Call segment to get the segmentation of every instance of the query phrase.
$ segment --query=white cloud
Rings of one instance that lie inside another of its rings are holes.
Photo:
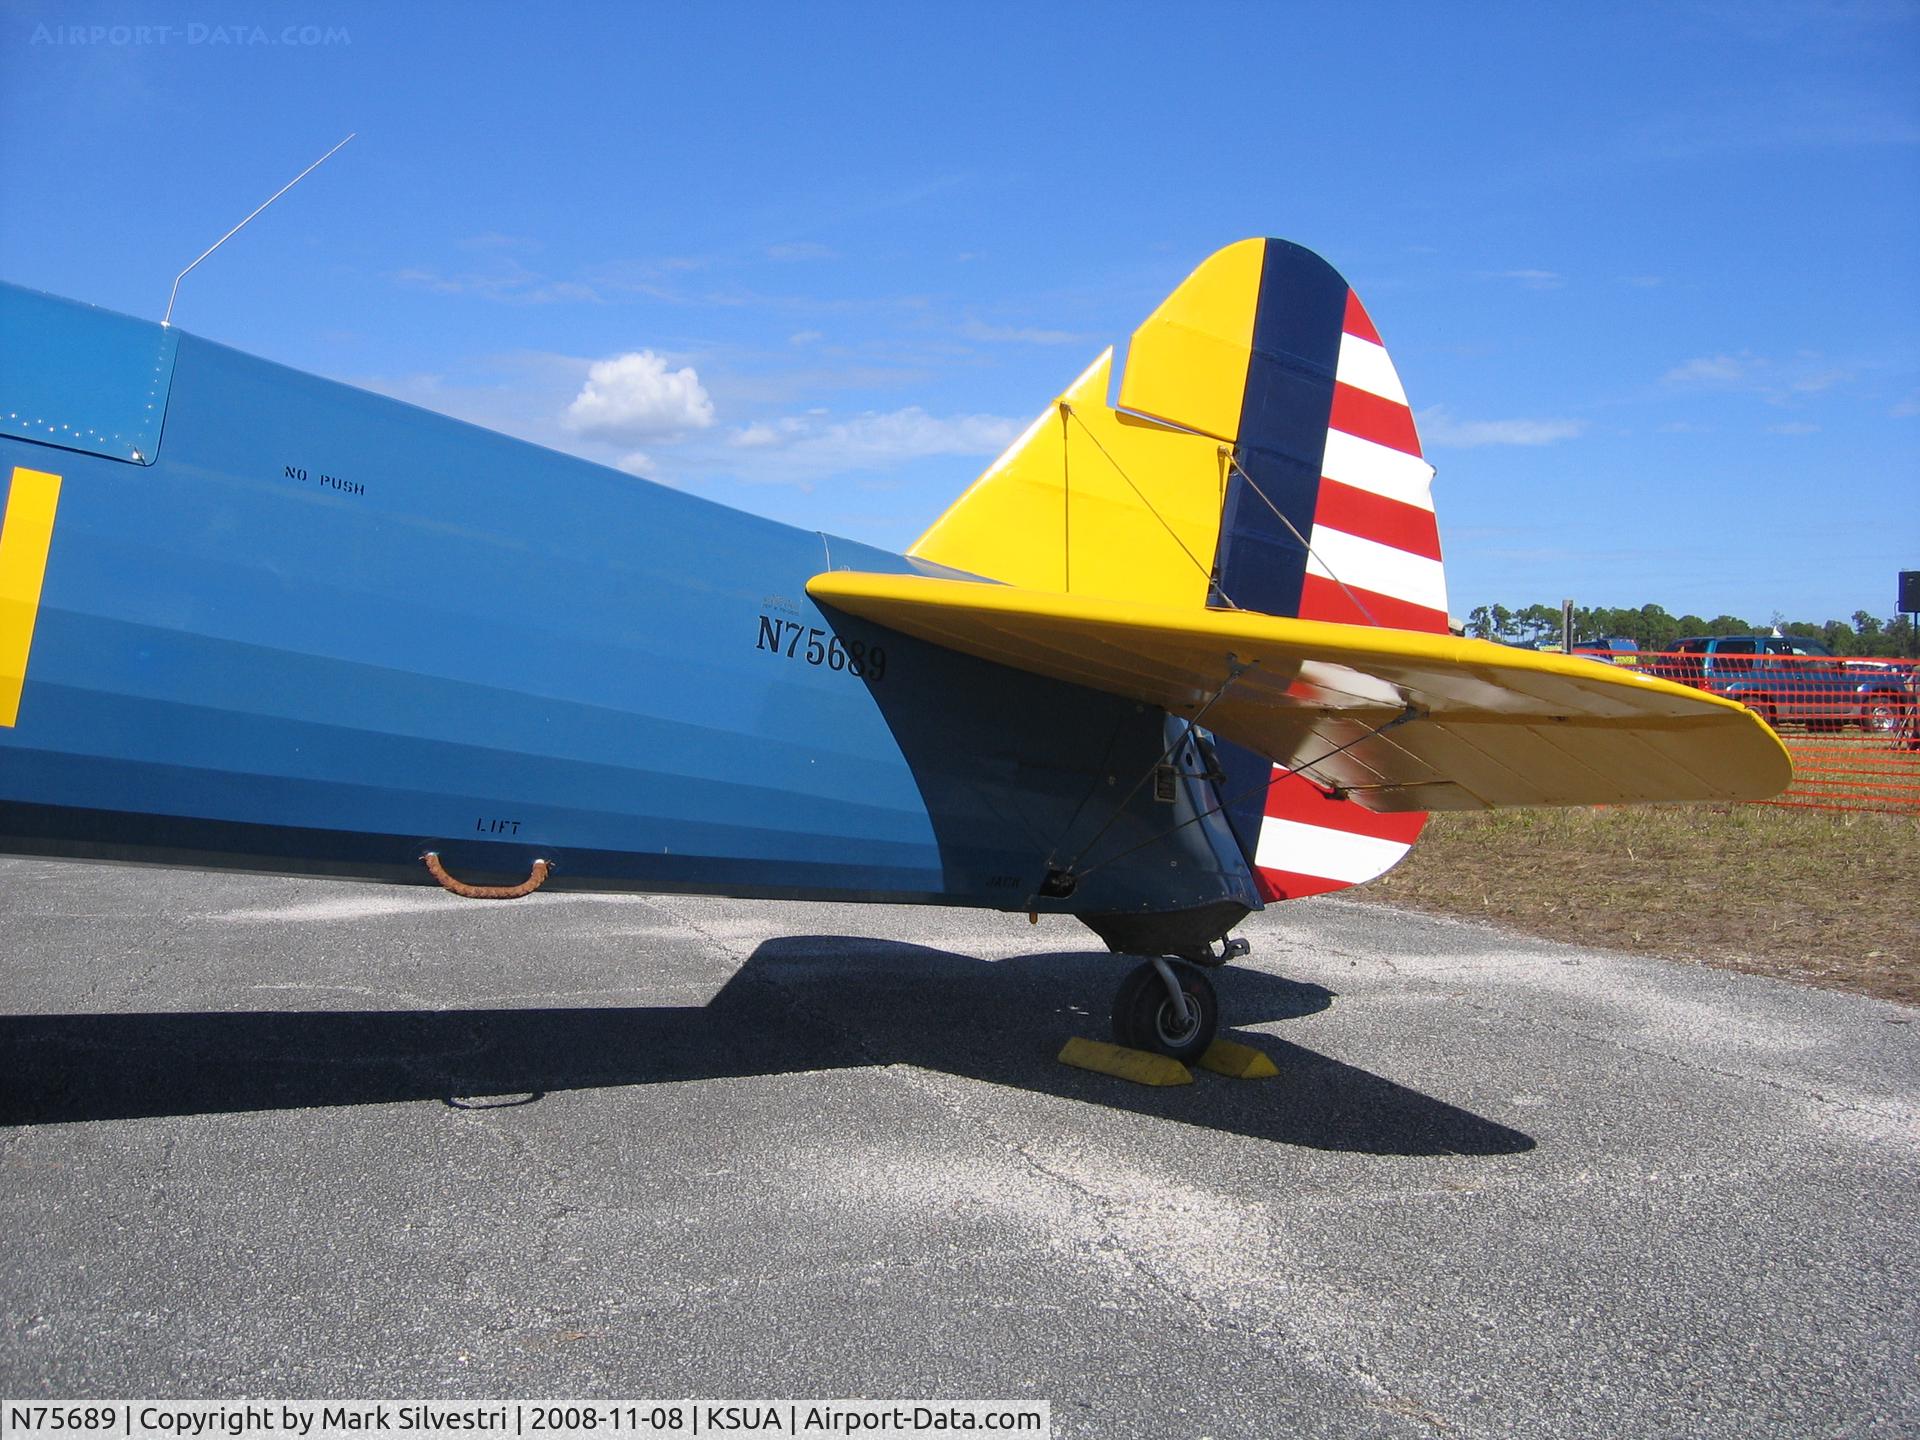
[[[1562,288],[1565,283],[1564,277],[1557,272],[1542,269],[1524,268],[1489,273],[1489,278],[1493,278],[1514,281],[1526,289],[1540,291]]]
[[[531,238],[494,231],[487,231],[457,241],[461,248],[471,250],[509,250],[528,251],[540,249],[539,243]]]
[[[825,245],[812,242],[794,242],[769,245],[765,252],[768,258],[778,261],[793,261],[824,260],[837,258],[837,252]]]
[[[615,467],[631,475],[641,478],[654,478],[656,463],[652,457],[644,452],[636,450],[623,455],[615,461]]]
[[[1743,353],[1739,356],[1720,354],[1708,357],[1696,357],[1668,371],[1662,378],[1667,383],[1681,385],[1725,386],[1737,384],[1746,380],[1755,368],[1765,364],[1752,355]]]
[[[579,434],[628,441],[665,438],[714,424],[713,402],[691,366],[669,370],[667,361],[649,349],[593,362],[585,384],[566,410],[565,424]]]
[[[398,284],[439,294],[472,296],[501,303],[530,304],[597,302],[602,298],[590,284],[552,278],[524,266],[510,255],[501,251],[487,268],[450,274],[427,267],[411,267],[392,272],[389,278]]]
[[[1840,368],[1830,368],[1807,373],[1797,377],[1790,382],[1790,389],[1800,393],[1815,393],[1829,389],[1852,378],[1850,372]]]
[[[1803,397],[1831,390],[1854,379],[1854,371],[1827,363],[1817,352],[1805,351],[1781,363],[1745,350],[1738,353],[1695,357],[1669,370],[1662,378],[1666,384],[1684,388],[1713,390],[1755,396],[1774,406],[1793,406]]]
[[[757,421],[732,431],[727,438],[730,449],[752,455],[741,478],[792,482],[842,472],[882,469],[904,461],[943,455],[992,457],[1020,433],[1021,421],[987,415],[932,416],[916,405],[891,412],[872,412],[837,420],[819,412]]]
[[[1657,275],[1631,275],[1620,277],[1621,283],[1633,288],[1649,289],[1661,287],[1665,282],[1665,277]]]
[[[792,419],[776,423],[757,421],[732,433],[728,438],[728,444],[741,448],[765,448],[779,445],[787,441],[783,430],[798,431],[801,423]]]
[[[1448,414],[1444,406],[1437,405],[1416,413],[1419,433],[1428,444],[1444,448],[1474,448],[1486,446],[1542,446],[1577,437],[1587,429],[1587,422],[1579,419],[1533,418],[1474,421],[1459,420]]]
[[[989,325],[976,319],[969,319],[959,327],[959,333],[963,338],[984,342],[1011,342],[1043,345],[1080,344],[1089,340],[1085,335],[1064,330],[1029,327],[1017,327]]]
[[[514,351],[460,359],[453,373],[421,372],[397,375],[360,375],[348,377],[353,384],[462,420],[555,449],[572,450],[577,437],[562,424],[561,399],[579,388],[589,367],[587,360],[548,352]]]
[[[1920,414],[1920,391],[1896,403],[1888,412],[1891,418],[1910,418]]]
[[[823,332],[812,329],[797,331],[788,337],[788,344],[795,346],[804,346],[816,343],[824,338]]]
[[[1767,426],[1767,433],[1785,436],[1803,436],[1818,433],[1821,426],[1810,422],[1794,421]]]

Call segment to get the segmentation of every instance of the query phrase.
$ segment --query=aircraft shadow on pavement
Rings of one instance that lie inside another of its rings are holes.
[[[0,1126],[429,1100],[455,1105],[529,1104],[555,1091],[901,1064],[1286,1144],[1383,1155],[1506,1155],[1534,1148],[1526,1134],[1269,1034],[1242,1036],[1271,1055],[1281,1074],[1265,1081],[1233,1081],[1201,1072],[1192,1086],[1151,1089],[1060,1065],[1054,1057],[1069,1034],[1106,1037],[1105,1008],[1126,962],[1105,953],[1059,951],[990,961],[900,942],[819,935],[768,940],[706,1006],[79,1014],[0,1017]],[[1333,992],[1252,969],[1215,971],[1227,1034],[1231,1027],[1300,1018],[1329,1007]]]

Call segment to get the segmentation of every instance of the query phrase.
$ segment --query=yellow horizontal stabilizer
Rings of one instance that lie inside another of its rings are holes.
[[[918,576],[829,571],[808,582],[814,600],[918,638],[1000,664],[1136,699],[1201,722],[1212,731],[1345,793],[1368,810],[1389,811],[1767,798],[1786,788],[1793,771],[1784,746],[1759,718],[1735,703],[1627,669],[1577,657],[1521,651],[1483,641],[1213,609],[1193,609]]]

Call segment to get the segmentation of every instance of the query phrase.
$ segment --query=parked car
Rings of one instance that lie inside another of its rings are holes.
[[[1640,663],[1638,642],[1630,637],[1605,636],[1581,642],[1575,646],[1574,653],[1604,663],[1632,666],[1636,666]]]
[[[1816,730],[1835,730],[1849,724],[1891,735],[1907,729],[1915,701],[1910,676],[1883,662],[1846,662],[1818,642],[1796,637],[1743,635],[1693,637],[1677,641],[1669,652],[1648,659],[1649,672],[1746,704],[1772,725],[1799,723]]]
[[[1872,732],[1894,736],[1911,733],[1915,702],[1917,671],[1912,664],[1903,666],[1879,660],[1842,660],[1842,667],[1854,678],[1862,699],[1862,724]]]

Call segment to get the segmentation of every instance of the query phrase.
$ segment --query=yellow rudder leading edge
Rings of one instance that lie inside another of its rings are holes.
[[[62,479],[61,475],[15,467],[0,523],[0,727],[15,727],[37,616]]]

